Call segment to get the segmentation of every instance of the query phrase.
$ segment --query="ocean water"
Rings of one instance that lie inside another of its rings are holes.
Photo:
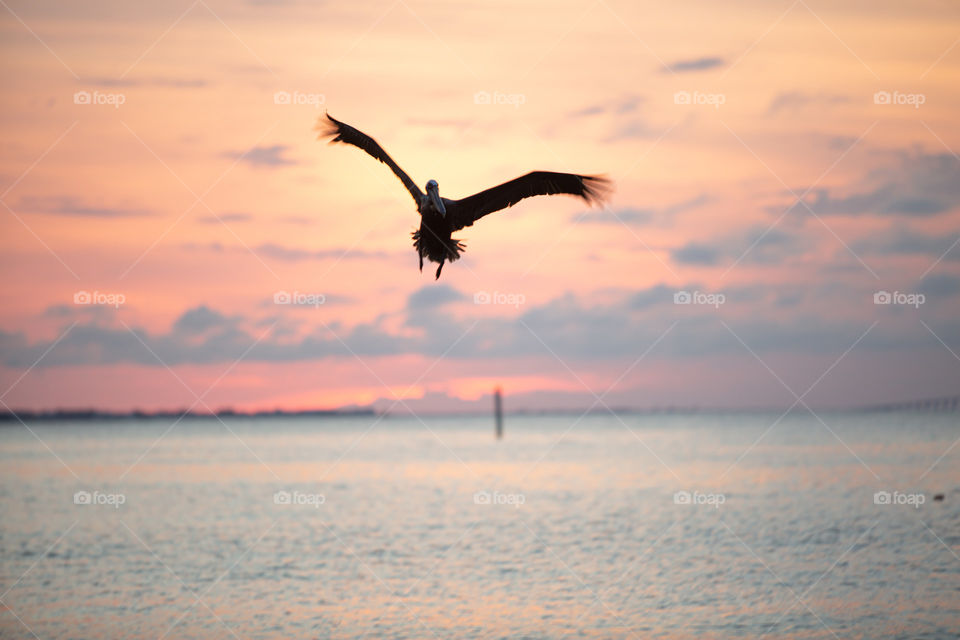
[[[76,423],[9,424],[0,429],[0,625],[1,638],[778,638],[948,638],[960,634],[960,481],[957,413],[794,414],[779,419],[777,415],[675,415],[507,416],[505,439],[495,442],[490,418],[247,419]]]

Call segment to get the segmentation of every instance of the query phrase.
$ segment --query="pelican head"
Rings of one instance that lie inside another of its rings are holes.
[[[445,216],[446,212],[443,202],[439,195],[439,186],[436,180],[431,179],[426,184],[426,191],[428,196],[434,207],[441,215]]]

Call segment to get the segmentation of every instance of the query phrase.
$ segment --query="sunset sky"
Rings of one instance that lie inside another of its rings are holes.
[[[337,3],[195,0],[154,3],[2,0],[0,184],[3,286],[0,313],[0,409],[297,409],[368,405],[398,413],[487,410],[493,386],[503,385],[508,410],[603,407],[789,407],[852,407],[958,393],[960,379],[960,5],[928,1],[634,3],[617,1],[456,3],[384,0]],[[445,197],[460,198],[535,169],[605,174],[617,184],[607,208],[591,210],[569,196],[527,200],[458,233],[468,250],[434,282],[432,266],[419,273],[409,234],[419,223],[412,199],[388,169],[357,149],[318,142],[315,125],[325,111],[375,137],[419,185],[436,178]],[[320,304],[276,304],[281,291]],[[696,292],[691,304],[675,304],[676,293]],[[891,292],[891,304],[874,304],[880,291]]]

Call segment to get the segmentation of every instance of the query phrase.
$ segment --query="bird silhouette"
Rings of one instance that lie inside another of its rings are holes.
[[[425,184],[425,194],[372,137],[326,114],[326,120],[321,119],[318,127],[321,131],[320,138],[329,138],[330,143],[340,142],[358,147],[390,168],[407,189],[415,201],[421,220],[419,229],[413,232],[413,244],[419,258],[419,266],[422,273],[424,258],[439,264],[435,274],[438,280],[445,262],[455,262],[466,248],[462,242],[450,236],[453,232],[472,225],[485,215],[508,208],[525,198],[543,195],[567,194],[580,197],[590,205],[602,204],[613,185],[606,177],[544,171],[535,171],[467,197],[457,200],[440,197],[438,181],[431,179]]]

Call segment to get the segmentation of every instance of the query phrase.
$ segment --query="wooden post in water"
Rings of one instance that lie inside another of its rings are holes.
[[[503,438],[503,417],[502,396],[501,387],[496,387],[494,395],[494,407],[496,426],[496,437],[498,440]]]

